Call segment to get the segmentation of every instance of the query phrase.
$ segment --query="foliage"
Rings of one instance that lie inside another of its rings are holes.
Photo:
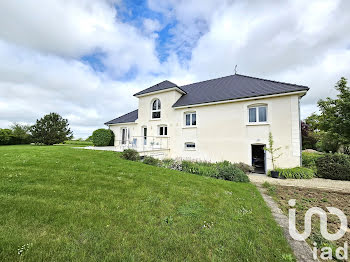
[[[271,132],[269,132],[269,147],[266,147],[263,149],[270,153],[271,160],[272,162],[273,170],[275,170],[276,166],[276,160],[283,154],[276,154],[280,151],[281,147],[275,148],[274,143],[273,137]]]
[[[112,136],[112,131],[108,129],[98,129],[94,131],[92,135],[92,141],[95,147],[96,146],[106,146],[110,145],[111,140],[113,139]]]
[[[215,164],[207,162],[203,162],[197,161],[199,162],[191,161],[182,161],[182,171],[186,172],[203,176],[216,177],[217,177],[217,169]]]
[[[248,174],[254,172],[254,168],[251,166],[245,163],[241,162],[233,164],[238,167],[240,169],[245,173]]]
[[[330,153],[336,153],[339,149],[341,145],[341,140],[338,134],[333,133],[329,132],[319,131],[318,135],[319,139],[319,140],[316,144],[316,148],[318,151]]]
[[[350,181],[350,158],[348,155],[342,154],[325,154],[325,155],[321,157],[316,160],[317,172],[318,176],[324,178],[332,179],[337,180],[345,180]]]
[[[335,88],[338,92],[337,98],[333,99],[333,98],[328,97],[324,100],[318,100],[318,106],[320,111],[320,115],[313,115],[312,124],[319,130],[325,132],[326,135],[323,140],[321,145],[324,151],[329,151],[336,152],[339,147],[339,145],[343,145],[344,149],[349,149],[350,143],[350,89],[347,85],[347,80],[343,76],[336,84]],[[326,143],[331,141],[332,143],[331,148],[329,148],[330,145]]]
[[[0,129],[0,145],[8,145],[10,143],[12,132],[12,130],[8,129]]]
[[[161,162],[160,160],[155,158],[151,156],[145,156],[143,159],[143,163],[146,164],[154,166],[159,166]]]
[[[36,124],[31,127],[31,132],[33,139],[35,143],[50,145],[57,144],[61,143],[68,139],[72,138],[72,132],[69,128],[68,120],[62,118],[59,114],[55,113],[51,113],[46,115],[42,118],[36,121]]]
[[[116,158],[116,153],[108,151],[79,150],[66,146],[37,147],[26,145],[0,147],[0,175],[1,183],[0,220],[0,261],[206,261],[210,260],[223,261],[261,261],[278,262],[283,261],[282,254],[292,253],[291,249],[261,196],[254,185],[247,183],[233,183],[151,166]],[[32,247],[21,256],[17,255],[17,249],[28,243],[33,243]],[[213,222],[211,229],[202,226],[206,223]],[[248,209],[251,212],[240,212]]]
[[[124,160],[138,161],[140,160],[140,156],[138,152],[136,150],[132,149],[125,149],[121,154],[121,158],[126,159]]]
[[[224,162],[217,163],[217,178],[220,179],[232,181],[237,182],[249,182],[249,179],[247,175],[239,168],[234,164],[233,164],[228,161],[222,161]]]
[[[317,134],[311,129],[310,125],[303,121],[301,121],[301,126],[302,144],[302,148],[305,149],[316,149],[316,144],[318,140]]]
[[[304,167],[295,167],[293,168],[276,168],[275,171],[279,172],[279,177],[290,179],[310,179],[314,177],[314,171],[311,169]]]
[[[10,126],[11,129],[0,129],[0,145],[12,145],[23,144],[27,144],[31,143],[32,138],[29,132],[30,128],[30,126],[18,124],[19,123],[15,123]]]
[[[172,159],[168,158],[170,159],[163,159],[160,164],[160,166],[166,168],[174,170],[182,171],[182,165],[181,161],[176,160]]]
[[[311,169],[317,176],[317,173],[316,160],[321,157],[322,157],[322,154],[318,153],[304,152],[302,152],[302,166]]]

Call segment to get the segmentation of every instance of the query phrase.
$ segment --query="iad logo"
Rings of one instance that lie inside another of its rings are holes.
[[[343,212],[337,208],[333,207],[327,207],[328,212],[339,217],[341,223],[340,228],[336,233],[330,234],[327,229],[327,213],[323,209],[316,207],[311,207],[306,213],[304,219],[304,225],[305,229],[303,233],[299,233],[296,227],[296,212],[295,208],[289,208],[289,232],[292,238],[299,241],[306,240],[310,236],[312,227],[311,223],[311,219],[313,215],[318,215],[320,218],[320,229],[322,236],[326,239],[330,241],[334,241],[339,239],[343,237],[347,230],[347,224],[348,226],[347,218]],[[348,246],[346,241],[344,247],[339,247],[336,251],[336,255],[337,259],[342,260],[346,260],[348,257]],[[329,247],[323,247],[321,250],[321,258],[331,258],[332,254],[332,249]],[[294,207],[296,203],[296,199],[292,199],[288,202],[290,207]],[[317,248],[315,245],[314,249],[314,258],[317,259]],[[341,250],[345,255],[340,255]]]

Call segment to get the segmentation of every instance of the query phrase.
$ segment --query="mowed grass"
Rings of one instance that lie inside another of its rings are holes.
[[[254,185],[212,179],[120,159],[115,152],[93,151],[60,146],[1,146],[0,154],[0,261],[285,261],[290,261],[292,252],[270,212]],[[20,256],[17,250],[24,246]]]

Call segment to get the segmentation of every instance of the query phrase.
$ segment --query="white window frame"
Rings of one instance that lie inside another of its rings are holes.
[[[152,100],[151,105],[151,119],[153,119],[157,120],[161,119],[161,103],[160,99],[156,98],[157,99]],[[159,118],[155,117],[153,117],[153,113],[158,113],[159,111]],[[156,109],[153,109],[153,104],[156,103]]]
[[[121,130],[121,143],[122,145],[126,145],[129,141],[130,139],[130,135],[129,128],[125,127],[122,127]],[[125,130],[125,139],[123,142],[123,130]]]
[[[168,135],[168,126],[166,125],[159,125],[158,128],[158,136],[167,137]],[[163,134],[160,133],[162,127],[163,131]],[[165,133],[166,130],[166,135]]]
[[[268,105],[264,104],[260,105],[253,105],[248,107],[248,122],[249,124],[260,123],[267,123],[268,121]],[[265,108],[266,110],[266,120],[264,121],[260,121],[259,114],[259,108]],[[252,109],[255,108],[255,113],[256,121],[250,121],[250,109]]]
[[[192,111],[190,112],[185,112],[184,115],[184,126],[187,127],[195,127],[197,126],[197,115],[196,111]],[[191,124],[187,125],[187,115],[191,116],[190,117],[190,123]],[[196,120],[196,123],[195,124],[191,123],[193,122],[193,115],[195,115],[196,117],[195,116]]]
[[[184,146],[186,151],[195,151],[196,149],[196,143],[194,142],[185,142]],[[192,146],[188,147],[190,146],[188,145],[193,145],[193,148]]]

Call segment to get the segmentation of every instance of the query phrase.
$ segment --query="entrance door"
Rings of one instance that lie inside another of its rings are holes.
[[[144,145],[147,145],[147,127],[143,127],[143,132],[142,130],[143,136],[143,141]]]
[[[266,164],[265,157],[265,151],[264,149],[265,145],[252,145],[251,152],[252,150],[252,166],[254,167],[254,171],[257,173],[265,173],[265,162]]]
[[[127,141],[127,128],[122,128],[122,144],[125,145]]]

